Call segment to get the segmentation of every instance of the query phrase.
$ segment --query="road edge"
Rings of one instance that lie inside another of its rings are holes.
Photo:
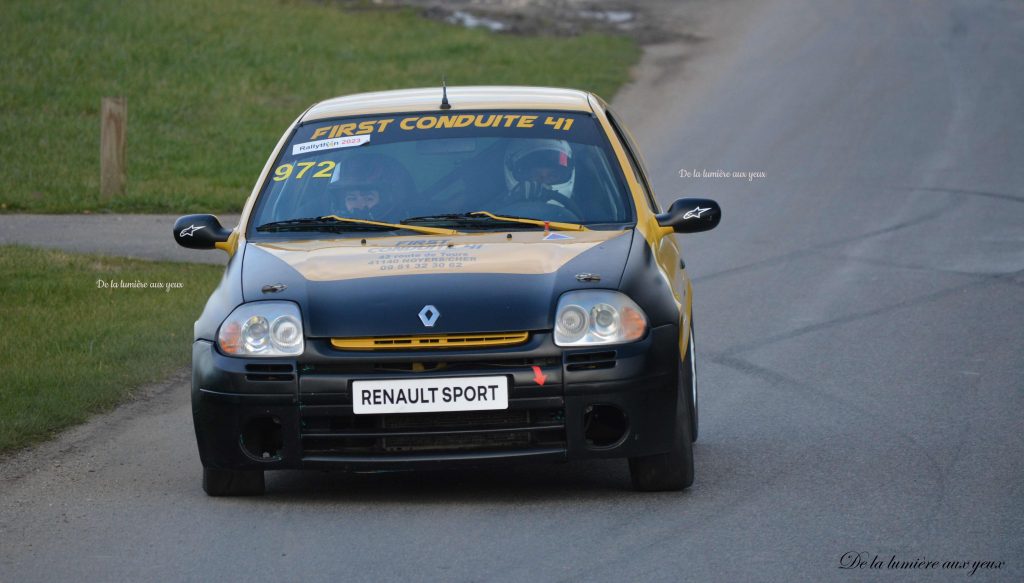
[[[191,384],[191,368],[182,368],[160,381],[148,384],[132,390],[129,396],[109,410],[92,415],[86,421],[63,430],[47,440],[0,455],[0,488],[10,485],[48,466],[59,466],[87,443],[91,445],[116,432],[142,412],[148,413],[160,406],[179,405],[169,398],[175,395],[174,390]]]

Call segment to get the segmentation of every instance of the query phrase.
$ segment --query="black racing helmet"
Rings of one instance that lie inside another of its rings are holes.
[[[345,157],[336,167],[329,186],[332,195],[344,199],[349,193],[357,192],[377,191],[380,200],[373,208],[370,214],[379,217],[390,213],[398,206],[407,202],[407,198],[414,192],[414,183],[407,169],[395,159],[387,155],[368,152],[361,152]]]

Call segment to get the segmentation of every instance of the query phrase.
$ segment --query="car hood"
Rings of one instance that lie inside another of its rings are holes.
[[[277,242],[250,242],[245,245],[242,269],[242,289],[244,301],[294,300],[301,308],[307,337],[347,337],[519,331],[551,329],[557,297],[566,290],[591,287],[617,289],[630,247],[633,231],[526,232],[455,235],[447,238],[391,237],[325,239]],[[418,314],[430,305],[440,314],[432,326],[426,326]],[[576,276],[583,273],[597,274],[600,281],[580,283]]]

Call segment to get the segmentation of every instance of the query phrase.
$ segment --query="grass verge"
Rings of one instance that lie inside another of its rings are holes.
[[[411,11],[347,11],[327,4],[293,0],[142,0],[127,3],[115,0],[5,0],[0,26],[0,135],[6,136],[0,143],[0,212],[218,212],[239,211],[274,144],[291,121],[313,102],[337,95],[363,91],[439,85],[442,71],[451,84],[528,84],[589,89],[611,99],[641,50],[627,37],[593,35],[565,38],[502,35],[425,20]],[[128,97],[127,194],[111,202],[99,198],[99,109],[102,96]]]
[[[224,270],[218,266],[151,262],[8,246],[0,247],[0,293],[4,299],[3,318],[4,333],[0,337],[0,378],[0,453],[50,437],[59,430],[85,420],[90,414],[109,409],[130,394],[132,388],[163,378],[189,361],[192,325]],[[182,288],[98,288],[97,280],[109,282],[182,283]]]

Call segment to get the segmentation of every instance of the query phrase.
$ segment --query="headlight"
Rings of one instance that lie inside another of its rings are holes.
[[[265,357],[276,357],[300,355],[304,350],[304,343],[301,316],[297,305],[290,302],[277,302],[268,301],[244,304],[236,308],[221,325],[218,335],[218,345],[221,351],[230,356]]]
[[[581,346],[623,343],[641,339],[647,332],[647,318],[641,308],[626,295],[618,292],[606,290],[581,290],[564,293],[559,299],[556,315],[554,340],[558,346]]]

